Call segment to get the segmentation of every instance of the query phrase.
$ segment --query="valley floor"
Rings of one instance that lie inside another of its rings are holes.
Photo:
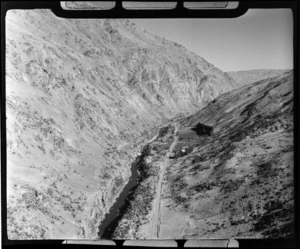
[[[294,193],[293,170],[294,157],[293,134],[293,122],[291,100],[291,81],[279,77],[277,81],[265,82],[244,88],[224,96],[216,103],[211,103],[207,108],[188,118],[181,120],[178,125],[174,123],[160,130],[158,137],[148,145],[147,154],[144,165],[139,169],[143,171],[143,177],[136,191],[132,194],[131,204],[120,220],[112,238],[123,239],[200,239],[255,238],[289,238],[293,237],[294,211]],[[215,119],[210,123],[215,123],[215,132],[209,135],[197,134],[194,128],[198,121],[211,119]],[[180,156],[177,152],[186,146],[193,149],[187,153]],[[257,94],[249,95],[250,91],[257,91]],[[177,156],[171,155],[175,151]]]
[[[125,210],[121,219],[119,220],[112,237],[119,239],[124,239],[159,238],[160,218],[161,192],[165,171],[168,166],[169,168],[170,161],[169,156],[177,142],[177,137],[174,135],[178,128],[178,124],[173,124],[161,129],[160,134],[143,149],[142,154],[145,155],[145,159],[143,163],[139,165],[140,181],[137,187],[129,197],[130,201],[130,206]]]
[[[152,234],[148,237],[151,238],[159,238],[159,232],[161,219],[160,215],[161,197],[163,185],[163,181],[166,169],[170,166],[170,159],[169,158],[175,147],[177,143],[178,139],[179,138],[175,135],[172,143],[165,157],[164,162],[161,163],[160,171],[159,176],[159,180],[157,185],[156,196],[153,207],[153,213],[152,215],[153,219],[151,223],[152,229]],[[178,130],[179,126],[178,124],[174,124],[175,128],[174,134],[176,134]]]
[[[268,223],[271,228],[269,233],[274,236],[288,236],[292,220],[293,201],[292,194],[292,177],[293,147],[290,146],[292,137],[280,130],[276,132],[267,132],[261,137],[251,137],[234,146],[239,149],[227,162],[225,168],[221,166],[218,179],[207,179],[208,173],[208,164],[202,166],[185,169],[183,159],[189,160],[190,164],[199,158],[194,154],[176,159],[169,159],[170,154],[173,150],[177,142],[177,136],[171,136],[165,140],[157,140],[151,143],[150,151],[146,160],[148,171],[151,167],[151,174],[142,182],[133,196],[130,207],[125,212],[114,233],[112,238],[125,239],[170,239],[229,238],[233,237],[246,238],[264,238],[268,233]],[[191,177],[201,173],[203,177],[198,177],[198,187],[192,187],[196,180],[186,182],[184,177]],[[276,165],[258,163],[268,156],[275,157]],[[249,160],[250,154],[256,157],[256,163],[259,170],[256,174],[254,164],[251,169],[246,168],[252,165]],[[181,171],[181,176],[174,179],[177,170]],[[191,191],[197,191],[193,198],[191,195]],[[268,142],[273,142],[274,146],[270,147]],[[198,151],[198,155],[206,156]],[[276,144],[278,138],[280,143]]]

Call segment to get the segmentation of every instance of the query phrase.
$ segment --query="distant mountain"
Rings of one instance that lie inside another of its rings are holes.
[[[245,85],[251,83],[253,83],[257,81],[269,78],[275,77],[281,74],[292,70],[281,70],[273,69],[275,70],[265,69],[260,69],[258,70],[251,70],[239,71],[235,71],[227,72],[227,74],[231,77],[238,83],[241,85]]]
[[[184,119],[180,122],[178,150],[183,146],[192,146],[192,152],[188,155],[173,159],[173,163],[167,168],[161,206],[160,238],[167,238],[232,238],[293,238],[294,202],[294,185],[293,166],[294,162],[293,123],[293,72],[291,71],[274,78],[268,79],[254,83],[221,95],[198,112]],[[213,127],[213,134],[196,133],[196,127],[202,126]]]
[[[156,134],[158,127],[179,115],[188,115],[197,111],[221,94],[239,86],[232,78],[199,56],[178,44],[152,34],[128,20],[119,20],[65,19],[56,17],[50,10],[9,10],[6,16],[6,81],[7,131],[8,235],[10,239],[37,239],[96,238],[98,225],[129,177],[131,163],[142,145]]]

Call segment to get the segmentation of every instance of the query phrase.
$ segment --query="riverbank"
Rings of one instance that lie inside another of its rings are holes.
[[[118,208],[117,213],[115,211],[112,216],[112,219],[105,229],[105,231],[101,234],[101,238],[109,239],[113,238],[116,230],[119,226],[119,221],[123,218],[124,214],[130,213],[129,211],[131,206],[135,200],[135,196],[141,189],[142,184],[149,175],[149,170],[147,167],[146,159],[149,154],[150,146],[146,145],[141,152],[141,155],[137,157],[132,166],[132,173],[134,177],[129,180],[129,183],[131,186],[126,185],[121,195],[123,195],[124,201],[121,203],[119,199],[116,208]],[[118,238],[122,238],[125,233],[124,229],[118,230]],[[143,191],[146,192],[145,188]]]
[[[104,213],[96,224],[97,230],[96,234],[98,235],[97,238],[100,238],[102,233],[103,233],[102,229],[99,229],[100,227],[107,226],[107,222],[106,219],[110,220],[111,223],[112,221],[113,220],[109,217],[114,215],[110,214],[112,208],[113,210],[115,205],[116,206],[120,206],[116,204],[120,198],[120,196],[124,190],[124,189],[128,188],[129,181],[131,180],[132,176],[132,175],[137,174],[133,168],[135,168],[134,164],[137,164],[137,162],[141,156],[143,154],[140,152],[144,150],[142,149],[157,138],[158,134],[157,130],[159,130],[163,127],[166,125],[164,125],[152,129],[149,131],[147,136],[145,140],[141,142],[140,142],[134,146],[130,146],[131,149],[131,158],[135,159],[130,163],[129,170],[131,170],[131,173],[127,179],[123,182],[122,186],[118,188],[118,191],[109,206],[105,206],[103,212]],[[126,146],[130,145],[122,145],[122,147]],[[101,224],[105,223],[105,225]],[[116,213],[115,216],[117,216]]]
[[[127,196],[126,192],[130,191],[137,183],[135,179],[139,178],[138,182],[142,182],[143,180],[138,171],[146,172],[147,170],[142,166],[135,166],[145,163],[144,159],[148,156],[145,152],[145,148],[156,139],[159,135],[159,131],[167,124],[164,125],[151,130],[148,134],[147,138],[142,142],[134,146],[129,146],[132,148],[131,155],[132,158],[135,158],[131,164],[130,163],[129,169],[131,173],[127,179],[126,178],[121,187],[118,187],[118,191],[109,206],[105,207],[104,213],[99,221],[96,225],[97,229],[97,238],[101,237],[105,229],[119,214],[124,212],[124,208],[121,207],[125,204],[125,200],[124,196]],[[122,212],[117,211],[121,208]],[[136,169],[139,168],[139,170]]]
[[[138,184],[130,192],[126,201],[126,205],[122,209],[119,215],[112,223],[109,228],[102,237],[104,238],[123,239],[134,239],[151,238],[150,228],[152,220],[155,196],[157,195],[157,183],[159,179],[160,170],[164,161],[166,155],[170,147],[174,140],[174,125],[167,125],[169,126],[160,128],[158,135],[152,141],[144,147],[141,155],[142,159],[137,165],[137,169],[139,172]]]

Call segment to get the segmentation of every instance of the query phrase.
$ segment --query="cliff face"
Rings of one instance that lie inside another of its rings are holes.
[[[129,165],[140,146],[154,135],[158,126],[179,114],[190,114],[201,108],[220,94],[237,87],[236,83],[227,75],[197,55],[187,50],[180,45],[154,35],[126,20],[75,20],[58,18],[46,10],[14,10],[8,12],[6,18],[6,97],[7,115],[8,235],[10,239],[73,238],[95,238],[97,233],[97,224],[111,205],[114,198],[127,180],[129,175]]]
[[[168,167],[163,192],[161,207],[161,238],[226,238],[230,237],[241,238],[293,238],[294,183],[293,178],[294,153],[293,130],[293,72],[287,72],[277,77],[260,81],[221,95],[198,112],[182,120],[178,136],[177,151],[183,146],[191,146],[194,150],[189,154],[173,160],[173,164]],[[210,135],[196,134],[195,129],[200,123],[212,127],[214,132]]]

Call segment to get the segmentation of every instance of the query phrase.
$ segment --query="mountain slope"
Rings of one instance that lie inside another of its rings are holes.
[[[261,80],[270,78],[278,76],[283,73],[290,71],[291,70],[276,70],[264,69],[261,69],[257,70],[251,70],[239,71],[235,71],[227,72],[227,74],[235,80],[238,84],[243,85],[256,82]]]
[[[238,86],[230,77],[197,55],[187,50],[180,45],[154,35],[126,20],[75,20],[58,18],[47,10],[10,10],[6,17],[6,82],[7,130],[8,236],[12,239],[24,239],[97,238],[97,226],[130,176],[129,166],[142,145],[155,135],[158,127],[177,115],[190,114],[205,106],[209,102],[220,94],[233,89]]]
[[[293,234],[294,191],[293,174],[294,151],[293,142],[293,75],[291,71],[274,78],[264,80],[221,95],[203,109],[180,122],[179,141],[175,150],[179,150],[185,145],[191,146],[193,150],[190,154],[174,159],[172,164],[167,170],[162,198],[160,238],[231,238],[291,238]],[[198,136],[195,128],[200,123],[214,128],[214,133],[210,135],[201,134],[198,130]]]

